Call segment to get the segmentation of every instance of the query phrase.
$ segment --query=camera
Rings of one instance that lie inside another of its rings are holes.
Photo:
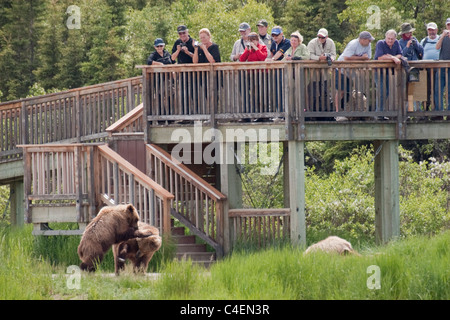
[[[249,51],[251,49],[251,45],[249,44],[246,45],[246,46]]]
[[[186,45],[186,43],[185,42],[181,42],[180,45],[180,47],[185,47]]]
[[[328,66],[331,66],[332,64],[332,60],[331,55],[332,54],[328,53],[323,54],[325,55],[327,62]]]
[[[195,41],[194,44],[195,47],[198,47],[199,46],[199,42],[197,41]]]
[[[411,42],[412,45],[416,45],[417,42],[416,39],[412,39]]]

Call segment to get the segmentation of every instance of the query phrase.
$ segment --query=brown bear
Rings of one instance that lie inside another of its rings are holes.
[[[101,262],[105,253],[110,249],[112,245],[132,238],[149,236],[138,229],[138,223],[139,217],[135,207],[131,204],[125,205],[109,206],[102,208],[98,214],[87,226],[82,236],[78,249],[78,254],[82,262],[80,265],[80,270],[95,271],[96,265]]]
[[[118,244],[113,245],[113,250],[115,265],[115,271],[116,275],[119,275],[120,271],[124,269],[125,263],[128,258],[133,263],[133,269],[135,273],[142,272],[142,273],[146,272],[149,263],[155,252],[160,249],[162,241],[158,229],[143,222],[139,222],[138,225],[139,230],[146,233],[153,233],[150,236],[142,238],[133,238]]]
[[[329,253],[337,253],[342,255],[351,254],[360,255],[354,250],[349,242],[339,237],[335,236],[330,236],[314,244],[307,248],[304,254],[307,254],[311,252],[319,251],[320,250]]]

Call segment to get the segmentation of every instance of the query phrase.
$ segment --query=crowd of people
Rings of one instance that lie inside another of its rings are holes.
[[[269,34],[268,22],[262,18],[256,25],[258,32],[253,32],[250,24],[244,22],[239,25],[240,38],[234,43],[232,51],[229,57],[231,61],[241,62],[270,61],[315,60],[331,63],[336,60],[336,47],[334,41],[330,38],[326,29],[322,28],[318,30],[317,37],[311,40],[306,46],[303,42],[303,37],[299,31],[292,32],[288,39],[284,34],[281,26],[274,26]],[[420,41],[413,35],[415,29],[408,23],[402,24],[399,33],[395,30],[388,30],[385,35],[385,39],[379,40],[376,44],[374,60],[386,60],[399,64],[404,60],[408,61],[423,60],[450,60],[450,18],[447,18],[444,31],[439,35],[437,23],[429,22],[426,27],[428,35]],[[146,64],[163,64],[212,63],[221,62],[221,56],[219,46],[212,41],[210,30],[206,28],[199,30],[199,42],[190,36],[187,26],[181,25],[176,28],[179,37],[174,44],[170,53],[166,50],[164,41],[160,38],[154,41],[155,52],[151,52]],[[359,36],[348,43],[337,61],[367,61],[372,59],[371,43],[376,39],[367,31],[362,31]],[[443,68],[438,72],[434,72],[434,98],[435,110],[443,110],[443,92],[447,82],[450,78],[450,68]],[[389,86],[383,81],[388,81],[388,77],[381,77],[375,80],[379,89],[386,88],[381,96],[389,96]],[[349,80],[341,72],[341,77],[336,77],[336,86],[344,87],[343,82]],[[377,102],[377,111],[382,111],[384,107],[383,100]],[[341,97],[335,96],[336,110],[338,110],[338,102]],[[450,85],[447,85],[448,95],[450,97]]]

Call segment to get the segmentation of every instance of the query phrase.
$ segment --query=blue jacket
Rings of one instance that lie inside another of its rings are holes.
[[[424,50],[422,46],[419,42],[415,37],[411,37],[415,40],[415,44],[411,44],[409,48],[406,47],[406,45],[409,40],[400,39],[399,42],[403,52],[403,55],[407,60],[411,61],[420,60],[423,58]]]

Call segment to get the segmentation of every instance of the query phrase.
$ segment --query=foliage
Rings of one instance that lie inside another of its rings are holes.
[[[269,23],[269,30],[275,25],[282,25],[286,35],[298,29],[307,42],[316,36],[317,30],[323,27],[327,28],[337,47],[338,53],[342,52],[347,42],[357,36],[359,32],[367,28],[366,24],[373,14],[369,9],[374,3],[368,0],[333,0],[325,2],[309,0],[200,0],[80,0],[75,3],[69,0],[32,0],[22,1],[0,0],[0,89],[3,94],[2,100],[12,100],[27,96],[31,87],[37,82],[46,90],[71,88],[138,75],[141,71],[134,66],[144,64],[148,55],[154,50],[152,41],[159,37],[164,38],[169,52],[177,38],[176,25],[187,24],[192,38],[198,38],[198,31],[205,27],[211,30],[213,39],[219,46],[223,62],[228,60],[234,42],[239,38],[238,25],[246,20],[256,32],[256,22],[264,17]],[[375,3],[380,9],[380,25],[371,31],[377,40],[384,38],[384,32],[393,27],[398,32],[402,22],[408,21],[415,24],[418,39],[425,37],[424,23],[435,21],[441,29],[445,20],[450,14],[450,9],[445,0],[380,0]],[[65,12],[71,4],[80,7],[81,29],[68,29],[66,24],[71,14]]]
[[[307,144],[306,153],[306,162],[314,163],[306,168],[305,177],[305,210],[307,229],[307,237],[320,238],[332,234],[340,235],[346,238],[361,241],[366,241],[375,237],[375,227],[374,152],[372,146],[363,144],[355,147],[348,157],[336,157],[332,166],[322,164],[327,143]],[[427,161],[415,163],[411,152],[400,147],[399,179],[401,232],[402,236],[437,233],[450,228],[450,162],[444,157],[441,162],[432,157]],[[283,175],[282,165],[277,175],[261,175],[262,162],[255,164],[246,164],[242,170],[244,207],[265,208],[284,208]],[[280,158],[282,153],[280,148]]]

